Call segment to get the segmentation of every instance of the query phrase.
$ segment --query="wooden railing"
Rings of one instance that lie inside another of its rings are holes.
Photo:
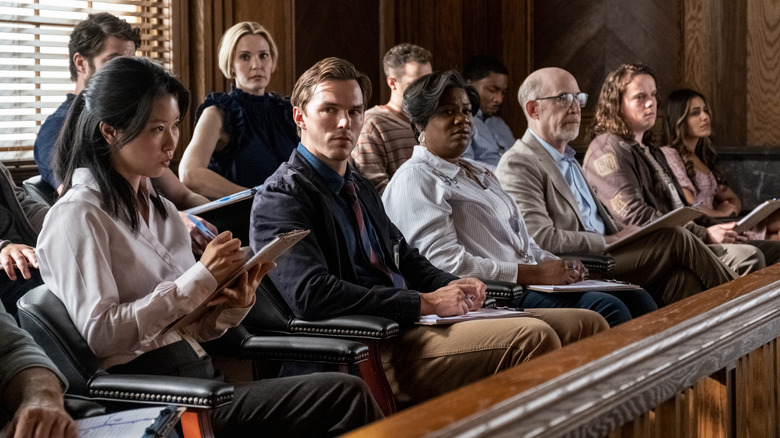
[[[671,437],[775,437],[780,436],[780,404],[778,400],[780,384],[780,349],[776,343],[780,332],[780,265],[775,265],[672,305],[514,368],[406,410],[354,432],[353,437],[546,437],[550,436]]]

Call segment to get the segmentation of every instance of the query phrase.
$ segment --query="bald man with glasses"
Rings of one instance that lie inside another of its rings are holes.
[[[528,130],[500,159],[496,173],[503,189],[513,197],[522,212],[530,233],[540,247],[555,254],[576,253],[605,253],[605,247],[633,229],[616,224],[586,183],[580,166],[574,158],[575,152],[568,144],[578,136],[581,119],[581,108],[587,104],[588,95],[581,92],[574,77],[566,71],[558,68],[544,68],[529,75],[518,90],[518,98],[528,121]],[[675,227],[660,230],[610,252],[615,260],[615,268],[607,276],[641,285],[652,294],[659,306],[674,302],[735,278],[735,274],[716,257],[699,238],[683,228]]]

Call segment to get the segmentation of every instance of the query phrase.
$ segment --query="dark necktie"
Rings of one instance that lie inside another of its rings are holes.
[[[365,254],[372,265],[387,275],[393,283],[394,287],[399,288],[406,289],[406,284],[403,276],[391,270],[385,263],[381,251],[374,248],[371,242],[365,222],[361,205],[357,197],[355,183],[351,180],[345,180],[342,192],[352,208],[355,217],[362,246]]]

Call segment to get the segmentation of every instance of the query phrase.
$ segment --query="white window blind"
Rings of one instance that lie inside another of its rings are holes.
[[[108,12],[124,19],[141,30],[142,44],[137,54],[162,60],[170,70],[171,24],[170,0],[152,1],[129,1],[25,0],[9,2],[0,1],[0,160],[9,164],[24,165],[33,163],[33,146],[38,129],[43,122],[64,100],[66,94],[74,90],[75,84],[70,80],[68,50],[69,36],[75,24],[94,12]]]

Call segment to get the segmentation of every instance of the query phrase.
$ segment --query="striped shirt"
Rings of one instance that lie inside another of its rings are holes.
[[[496,177],[479,162],[463,159],[455,164],[435,156],[423,146],[415,146],[412,158],[400,167],[384,192],[383,201],[389,217],[401,231],[411,246],[415,247],[437,267],[458,276],[469,276],[515,282],[517,278],[518,264],[535,264],[543,260],[558,258],[540,248],[530,236],[521,214],[514,200],[502,190]],[[479,183],[467,175],[467,167],[475,175]]]
[[[401,165],[411,157],[413,148],[417,143],[409,119],[402,113],[396,112],[385,105],[380,105],[370,109],[365,113],[363,126],[356,146],[352,152],[352,158],[355,166],[360,173],[374,185],[378,192],[382,192],[390,179]]]

